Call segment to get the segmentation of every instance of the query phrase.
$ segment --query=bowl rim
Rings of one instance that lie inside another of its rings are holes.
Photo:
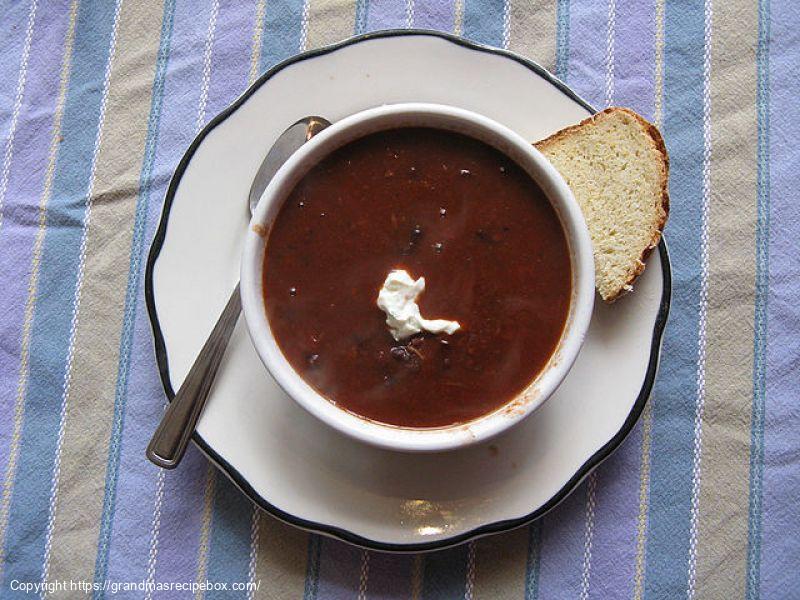
[[[585,339],[592,313],[595,294],[594,265],[590,235],[581,210],[570,189],[556,169],[533,145],[509,128],[475,112],[447,105],[415,102],[384,105],[355,113],[331,125],[294,153],[278,171],[264,191],[248,227],[241,262],[241,296],[248,332],[259,356],[268,371],[285,393],[307,411],[339,432],[362,442],[387,449],[411,452],[435,452],[462,448],[491,438],[521,422],[549,399],[569,372]],[[350,412],[336,405],[307,383],[286,359],[275,340],[266,314],[263,291],[263,256],[267,244],[269,225],[298,180],[320,160],[339,147],[374,132],[412,126],[425,126],[460,132],[494,146],[520,165],[543,190],[558,214],[569,244],[573,283],[569,314],[558,345],[545,366],[522,392],[500,407],[468,422],[437,428],[412,428],[380,423]]]

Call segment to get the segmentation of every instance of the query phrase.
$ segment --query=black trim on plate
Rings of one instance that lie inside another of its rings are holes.
[[[272,505],[259,495],[237,470],[214,450],[195,432],[192,439],[246,495],[259,506],[280,520],[304,529],[325,534],[356,545],[379,551],[396,552],[416,552],[443,549],[485,535],[510,530],[527,524],[540,517],[560,503],[584,478],[619,446],[639,419],[651,392],[657,371],[663,333],[669,313],[671,296],[671,268],[666,244],[663,237],[658,247],[662,267],[663,289],[661,301],[653,332],[649,362],[642,387],[633,408],[618,433],[587,460],[561,489],[546,503],[535,511],[523,517],[491,523],[450,538],[427,543],[395,544],[374,541],[340,528],[299,518]],[[436,31],[413,29],[409,30],[386,30],[352,37],[339,43],[293,56],[268,70],[235,101],[207,124],[194,139],[178,164],[168,188],[159,224],[149,251],[145,274],[145,299],[154,339],[156,357],[163,386],[170,402],[175,394],[170,380],[167,353],[155,306],[153,287],[153,270],[164,242],[172,203],[181,179],[196,150],[210,132],[243,104],[267,81],[277,73],[290,65],[368,40],[402,36],[427,36],[439,38],[472,50],[503,56],[524,66],[555,85],[560,91],[592,113],[598,112],[563,83],[537,63],[511,52],[475,43],[453,35]]]

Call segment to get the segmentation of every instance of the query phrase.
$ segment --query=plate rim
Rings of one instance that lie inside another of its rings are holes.
[[[305,530],[326,535],[368,549],[386,552],[424,552],[448,548],[476,538],[521,527],[543,516],[567,497],[579,483],[616,450],[632,430],[642,413],[652,391],[658,368],[664,331],[670,310],[672,287],[671,265],[664,235],[657,246],[661,262],[663,290],[653,330],[648,366],[637,399],[621,427],[614,436],[586,460],[548,501],[533,511],[521,517],[493,522],[453,536],[434,541],[403,544],[376,541],[335,526],[297,517],[273,505],[256,492],[246,479],[195,431],[192,438],[204,454],[256,505],[280,520]],[[353,36],[336,43],[293,55],[277,64],[264,73],[227,107],[209,121],[194,138],[180,159],[169,182],[157,228],[149,249],[145,269],[144,293],[160,379],[169,402],[176,396],[170,380],[167,351],[156,308],[153,281],[154,268],[164,243],[173,200],[185,171],[198,148],[208,134],[237,110],[263,85],[277,73],[290,66],[368,40],[408,36],[424,36],[435,37],[466,48],[511,59],[548,81],[571,99],[593,114],[599,112],[549,71],[534,61],[511,51],[475,42],[449,33],[424,29],[389,29]]]

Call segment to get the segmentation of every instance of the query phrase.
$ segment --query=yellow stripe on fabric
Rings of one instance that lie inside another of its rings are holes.
[[[453,33],[458,36],[463,35],[464,9],[464,0],[454,0],[454,26]]]
[[[711,97],[711,137],[708,294],[706,388],[703,424],[703,457],[700,492],[696,584],[698,597],[744,597],[746,585],[753,346],[756,263],[754,250],[757,218],[756,161],[757,116],[756,105],[756,82],[757,6],[746,0],[731,0],[714,4],[710,89]]]
[[[304,594],[309,540],[309,534],[279,521],[270,515],[262,512],[258,525],[259,529],[258,534],[259,545],[255,568],[255,580],[261,582],[254,598],[262,600],[281,600],[287,598],[302,598]]]
[[[521,527],[510,532],[480,539],[475,542],[475,570],[473,584],[473,598],[478,599],[486,598],[500,600],[516,598],[524,598],[526,578],[527,548],[529,536],[527,527]]]
[[[634,599],[639,600],[643,597],[645,544],[646,538],[649,483],[650,473],[650,456],[652,421],[652,405],[649,401],[643,410],[642,419],[642,434],[640,480],[639,497],[639,510],[637,518],[636,556],[634,578]]]
[[[654,119],[657,126],[661,126],[663,118],[664,55],[665,41],[664,43],[665,0],[656,0],[655,11],[656,24],[655,35],[654,86]]]
[[[424,554],[419,553],[414,556],[413,561],[411,575],[411,600],[420,600],[422,594],[424,569]]]
[[[52,580],[94,580],[96,550],[103,504],[107,462],[106,450],[112,426],[120,336],[128,269],[120,266],[128,264],[134,216],[161,28],[162,3],[124,3],[120,9],[116,46],[109,83],[106,111],[91,198],[91,219],[88,225],[82,285],[80,289],[72,366],[70,373],[58,485],[56,493],[49,575]]]
[[[252,40],[252,45],[249,76],[248,79],[248,84],[252,84],[259,75],[259,68],[263,34],[265,13],[266,0],[258,0],[256,7],[256,12]]]
[[[197,556],[197,566],[196,583],[201,584],[206,581],[207,570],[213,512],[216,482],[216,472],[213,464],[210,461],[206,470],[206,483],[204,489],[204,498],[200,537]],[[199,585],[195,595],[195,600],[201,600],[204,595],[204,591]]]
[[[650,463],[652,423],[653,422],[652,407],[653,401],[652,397],[647,403],[642,413],[642,433],[641,456],[639,502],[639,510],[637,518],[637,530],[636,551],[633,600],[641,600],[644,594],[646,542],[649,505]],[[665,0],[656,0],[655,7],[654,82],[654,119],[656,126],[661,127],[663,120],[664,47]]]
[[[352,35],[355,27],[356,7],[356,0],[307,0],[309,7],[307,42],[307,49],[312,49],[339,41]]]
[[[37,231],[33,248],[27,299],[25,304],[20,356],[20,374],[15,401],[14,420],[0,506],[0,574],[4,560],[4,540],[10,505],[11,494],[17,463],[29,372],[29,360],[32,325],[38,287],[38,281],[47,220],[47,206],[50,199],[58,152],[62,120],[68,87],[78,9],[78,0],[73,0],[70,7],[69,22],[65,40],[65,46],[59,84],[59,89],[53,124],[53,129],[43,190],[38,209]]]
[[[528,57],[537,62],[552,72],[555,72],[556,52],[556,8],[557,2],[549,0],[510,0],[510,28],[508,49]]]

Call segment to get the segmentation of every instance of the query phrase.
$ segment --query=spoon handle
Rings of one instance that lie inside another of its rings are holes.
[[[182,458],[208,396],[232,333],[237,322],[241,311],[241,300],[238,282],[223,311],[180,388],[166,410],[147,448],[146,454],[149,460],[158,466],[168,469],[174,469]]]

